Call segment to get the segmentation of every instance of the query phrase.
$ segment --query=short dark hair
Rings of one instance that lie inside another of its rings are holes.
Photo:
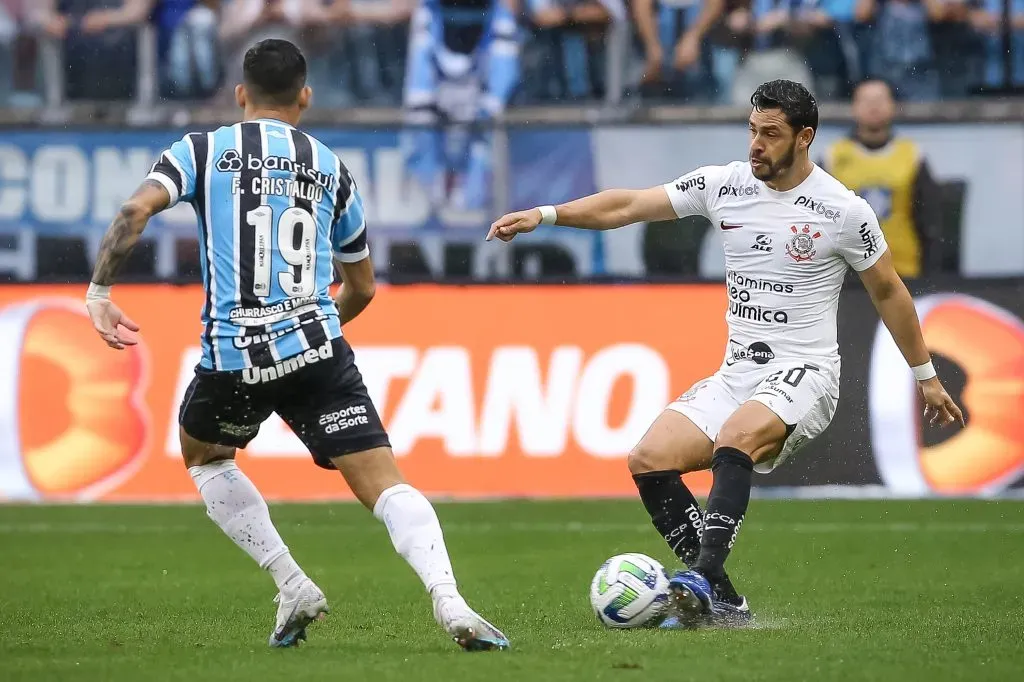
[[[306,82],[307,64],[304,56],[297,46],[289,41],[277,39],[267,39],[257,43],[248,49],[243,59],[243,78],[246,86],[255,100],[260,103],[287,106],[295,104],[299,94]]]
[[[751,104],[755,110],[761,111],[773,109],[781,110],[795,133],[809,126],[816,133],[819,120],[818,106],[814,97],[801,83],[788,80],[774,80],[763,84],[757,88],[750,98]]]
[[[882,77],[876,76],[870,76],[858,80],[853,86],[850,94],[855,95],[862,86],[872,83],[879,83],[884,85],[888,90],[891,97],[895,100],[897,99],[897,91],[893,84],[888,80]]]

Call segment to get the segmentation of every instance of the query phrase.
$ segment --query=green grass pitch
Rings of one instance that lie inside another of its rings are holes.
[[[384,528],[357,505],[271,505],[274,518],[297,559],[329,595],[332,616],[309,629],[309,641],[297,650],[269,650],[265,643],[274,619],[274,584],[206,518],[202,507],[0,507],[0,680],[197,681],[301,679],[378,681],[521,680],[734,680],[738,681],[877,680],[1021,680],[1024,658],[1024,507],[1018,502],[883,502],[754,500],[728,567],[757,614],[760,625],[746,631],[606,631],[592,615],[586,591],[599,563],[616,552],[641,551],[676,566],[637,501],[438,504],[463,594],[511,637],[514,649],[504,653],[464,654],[434,625],[428,600],[413,572],[393,552]]]

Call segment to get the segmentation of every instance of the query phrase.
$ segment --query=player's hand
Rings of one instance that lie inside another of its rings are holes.
[[[490,241],[496,237],[505,242],[509,242],[518,234],[531,232],[540,224],[541,214],[539,209],[535,208],[529,210],[510,213],[501,217],[492,224],[484,241]]]
[[[937,377],[918,383],[925,403],[924,418],[932,425],[938,425],[944,427],[957,422],[962,426],[966,426],[963,413],[948,394]]]
[[[140,327],[123,313],[118,306],[108,299],[87,301],[86,307],[95,329],[108,346],[114,349],[122,350],[127,346],[132,346],[138,344],[138,340],[124,331],[135,332],[140,331]]]

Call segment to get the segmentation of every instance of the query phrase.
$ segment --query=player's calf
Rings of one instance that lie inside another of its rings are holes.
[[[706,468],[711,444],[706,435],[684,416],[674,411],[665,411],[654,423],[629,455],[628,464],[642,501],[655,527],[681,561],[690,566],[699,554],[703,513],[697,501],[681,479],[681,473]]]
[[[741,406],[720,429],[712,459],[713,484],[708,499],[698,559],[692,567],[705,576],[719,592],[732,592],[731,597],[738,598],[726,579],[724,564],[741,528],[749,503],[754,463],[777,455],[788,433],[786,425],[769,409],[760,403],[748,402]]]
[[[509,642],[503,633],[470,608],[458,590],[454,572],[437,515],[429,501],[416,489],[404,482],[389,448],[382,448],[336,457],[331,460],[346,479],[355,494],[386,527],[395,549],[415,571],[432,599],[435,618],[456,643],[468,651],[499,650],[509,648]]]

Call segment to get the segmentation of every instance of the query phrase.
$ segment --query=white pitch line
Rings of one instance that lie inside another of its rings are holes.
[[[828,534],[858,532],[923,533],[975,533],[998,532],[1015,533],[1024,532],[1024,523],[1010,522],[932,522],[926,523],[904,522],[881,523],[875,522],[858,523],[842,522],[801,522],[787,523],[763,522],[746,524],[743,535],[761,532],[788,532],[806,534]],[[126,524],[75,522],[64,523],[42,522],[0,523],[0,534],[140,534],[189,533],[205,529],[204,524],[198,522],[194,525],[174,524]],[[600,533],[621,532],[652,533],[652,525],[644,523],[593,523],[571,522],[534,523],[520,522],[499,523],[479,522],[456,522],[443,524],[444,532],[475,532],[580,533]],[[365,522],[303,522],[296,524],[279,524],[284,533],[296,534],[337,530],[377,532],[380,525],[369,520]]]

